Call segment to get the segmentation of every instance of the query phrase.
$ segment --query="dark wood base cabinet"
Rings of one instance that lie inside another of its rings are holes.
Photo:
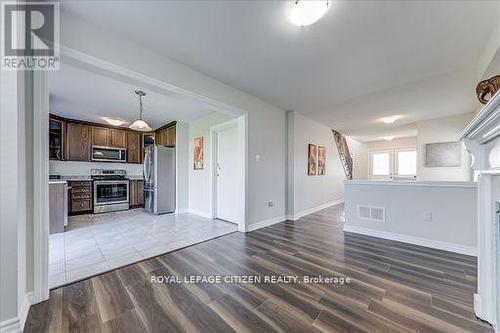
[[[93,208],[92,181],[69,181],[68,184],[70,189],[69,198],[69,214],[74,215],[84,213],[91,213]]]
[[[49,234],[52,234],[64,232],[65,222],[67,222],[67,203],[65,203],[66,195],[66,185],[63,183],[57,183],[53,184],[49,184]]]
[[[144,181],[142,180],[130,180],[129,193],[129,204],[131,208],[144,207]]]

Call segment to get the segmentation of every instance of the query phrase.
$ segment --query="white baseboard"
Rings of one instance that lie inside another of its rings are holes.
[[[180,214],[187,213],[190,211],[187,209],[176,209],[175,212],[175,214]]]
[[[246,227],[246,232],[254,231],[255,230],[269,226],[273,225],[274,224],[282,222],[286,220],[286,216],[280,216],[270,219],[251,224]]]
[[[318,206],[311,208],[295,214],[293,215],[287,215],[287,219],[294,221],[295,221],[305,216],[319,211],[332,206],[340,204],[344,202],[344,198],[334,201]]]
[[[0,325],[0,333],[13,333],[22,332],[20,321],[19,317],[15,317],[1,322]]]
[[[33,294],[32,292],[26,294],[21,305],[18,311],[18,316],[1,322],[0,325],[0,333],[15,333],[23,331],[26,320],[31,304],[32,304]]]
[[[211,219],[213,217],[208,213],[196,210],[190,209],[185,211],[188,212],[192,214],[207,218]]]
[[[432,248],[448,251],[471,256],[477,256],[477,248],[458,244],[444,242],[411,236],[403,235],[389,232],[385,231],[376,230],[364,227],[358,226],[349,225],[345,224],[344,227],[344,232],[349,232],[396,241],[417,245]]]

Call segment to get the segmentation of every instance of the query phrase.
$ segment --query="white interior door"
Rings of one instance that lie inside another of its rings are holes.
[[[238,162],[239,146],[238,129],[237,125],[232,127],[218,131],[216,138],[217,142],[216,163],[217,170],[216,171],[217,178],[216,185],[216,217],[220,219],[235,223],[238,223],[239,209],[239,190],[241,192],[239,175],[241,167]]]

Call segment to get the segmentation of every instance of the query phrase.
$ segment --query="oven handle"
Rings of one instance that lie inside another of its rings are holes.
[[[129,180],[94,180],[94,185],[101,185],[118,184],[127,184],[127,186],[128,188]]]

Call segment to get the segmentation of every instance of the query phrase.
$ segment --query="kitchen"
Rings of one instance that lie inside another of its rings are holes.
[[[211,112],[178,98],[138,89],[130,84],[76,68],[64,65],[61,71],[53,75],[50,81],[51,88],[49,130],[49,287],[54,288],[183,247],[236,231],[237,225],[189,213],[181,207],[182,196],[187,190],[185,175],[189,167],[179,163],[188,158],[189,150],[182,142],[187,135],[190,121]],[[89,101],[86,95],[97,96]],[[181,143],[177,145],[178,137]]]

